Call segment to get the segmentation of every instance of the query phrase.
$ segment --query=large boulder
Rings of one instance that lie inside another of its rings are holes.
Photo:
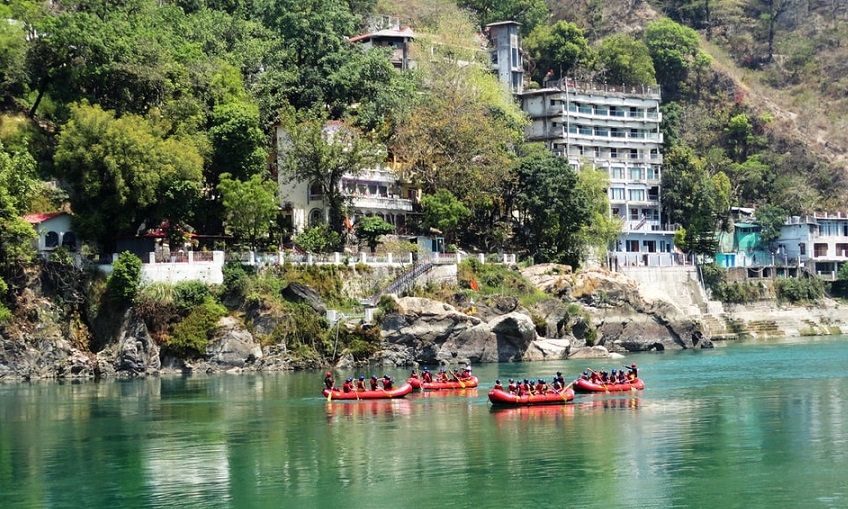
[[[701,323],[685,315],[672,302],[644,295],[640,292],[638,283],[624,275],[599,268],[591,268],[572,274],[570,267],[547,264],[528,268],[521,273],[546,292],[567,302],[578,303],[588,314],[591,324],[576,318],[571,327],[574,336],[604,346],[610,351],[640,351],[674,349],[710,348],[714,345],[705,334]]]
[[[306,302],[312,309],[321,314],[325,314],[327,309],[322,299],[316,290],[302,283],[296,282],[291,282],[282,292],[283,297],[287,300],[295,302]]]
[[[111,362],[118,375],[140,376],[157,373],[161,367],[160,352],[158,346],[151,336],[144,321],[131,307],[125,313],[122,318],[116,343],[108,347],[104,353],[103,357]]]
[[[237,319],[228,316],[220,319],[214,336],[207,345],[206,354],[206,360],[225,368],[242,368],[256,363],[263,355],[262,348],[255,340],[252,334],[249,333]]]
[[[519,311],[495,315],[490,322],[485,322],[474,316],[467,315],[446,304],[429,299],[405,297],[398,300],[398,311],[385,315],[382,324],[382,336],[386,344],[380,359],[381,364],[409,365],[416,363],[443,364],[514,361],[522,360],[528,348],[537,338],[534,324],[528,315]]]

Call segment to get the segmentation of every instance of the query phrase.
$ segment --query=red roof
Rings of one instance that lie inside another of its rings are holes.
[[[39,224],[44,222],[50,219],[57,217],[61,215],[66,214],[66,212],[56,212],[52,213],[30,214],[23,216],[24,220],[32,224]]]

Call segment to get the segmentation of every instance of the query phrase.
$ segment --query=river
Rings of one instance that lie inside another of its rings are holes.
[[[476,390],[412,394],[402,400],[371,402],[328,402],[319,395],[322,372],[151,378],[141,380],[10,383],[0,385],[0,508],[147,508],[152,507],[255,508],[505,508],[544,507],[611,508],[615,507],[848,508],[848,406],[845,387],[848,370],[848,336],[744,341],[706,350],[631,355],[618,363],[574,361],[480,365],[473,368],[482,385]],[[578,395],[572,405],[494,410],[486,399],[487,389],[496,378],[550,378],[559,369],[571,380],[586,367],[613,367],[637,361],[646,390],[626,395]],[[400,381],[408,372],[388,371]],[[336,379],[359,373],[336,372]]]

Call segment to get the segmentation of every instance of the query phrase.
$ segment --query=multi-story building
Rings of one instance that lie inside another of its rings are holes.
[[[369,33],[356,36],[349,38],[350,42],[361,44],[367,49],[378,47],[388,47],[392,48],[392,52],[390,56],[391,62],[397,70],[406,70],[414,67],[414,61],[410,59],[410,45],[414,39],[414,32],[410,27],[400,28],[399,19],[386,17],[381,19],[381,24],[382,28]]]
[[[664,223],[660,201],[661,195],[662,142],[659,86],[614,86],[563,79],[547,83],[544,88],[526,91],[519,96],[524,110],[532,121],[525,131],[527,141],[543,141],[555,155],[566,157],[577,171],[586,165],[608,172],[609,179],[610,214],[625,221],[623,235],[611,251],[619,254],[618,262],[654,264],[658,258],[650,254],[672,253],[674,227]]]
[[[840,267],[848,261],[848,213],[817,213],[809,216],[793,216],[788,218],[781,229],[781,236],[774,242],[775,263],[804,266],[813,273],[828,279],[834,279]]]
[[[349,208],[348,220],[352,225],[361,217],[376,216],[396,226],[397,233],[404,233],[408,218],[413,212],[413,204],[420,198],[418,189],[409,185],[408,181],[401,178],[402,170],[398,164],[386,163],[344,175],[339,182],[339,187],[348,198]],[[285,175],[279,175],[280,203],[284,214],[290,217],[293,232],[298,233],[321,222],[328,222],[329,208],[324,199],[321,185],[315,182],[299,181],[289,181]],[[277,133],[278,154],[283,158],[288,140],[283,129],[278,126]],[[330,138],[334,129],[338,128],[338,122],[330,122],[325,129]],[[282,161],[277,164],[282,168]]]
[[[498,77],[498,80],[514,94],[521,94],[523,90],[524,71],[522,53],[519,43],[519,36],[520,24],[513,21],[505,21],[485,25],[489,37],[491,48],[490,52],[492,69]]]

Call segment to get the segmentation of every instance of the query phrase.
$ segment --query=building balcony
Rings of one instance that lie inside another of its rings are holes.
[[[379,211],[380,210],[391,212],[412,212],[413,208],[413,203],[411,200],[392,196],[370,196],[355,195],[351,196],[353,208],[363,210]]]

